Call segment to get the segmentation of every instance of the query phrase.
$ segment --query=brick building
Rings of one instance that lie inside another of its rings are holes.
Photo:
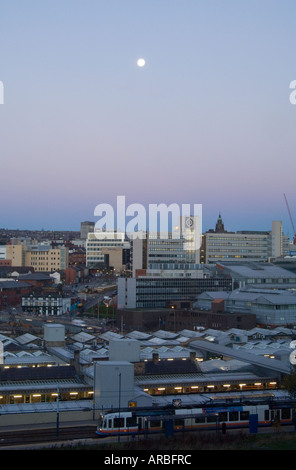
[[[174,308],[162,309],[118,309],[116,315],[116,326],[121,329],[126,330],[134,329],[141,331],[152,331],[156,329],[162,329],[168,331],[177,331],[185,329],[193,330],[199,327],[210,328],[220,330],[226,330],[231,328],[250,329],[256,327],[256,315],[248,313],[227,313],[214,306],[211,311],[207,311],[195,309]]]
[[[31,293],[33,289],[32,285],[26,282],[8,281],[0,282],[0,310],[2,310],[11,307],[15,307],[21,304],[23,294],[26,295]]]

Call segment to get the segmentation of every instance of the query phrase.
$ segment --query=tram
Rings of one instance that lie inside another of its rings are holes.
[[[168,424],[173,428],[174,432],[204,430],[217,430],[222,423],[229,429],[250,427],[250,415],[256,415],[256,418],[258,426],[270,426],[274,424],[285,425],[294,425],[296,401],[291,399],[273,400],[272,398],[264,397],[256,401],[247,398],[243,401],[235,398],[222,400],[222,396],[219,400],[214,400],[208,404],[199,405],[195,407],[179,407],[181,408],[168,407],[156,409],[151,408],[142,410],[141,409],[109,411],[101,413],[96,431],[97,436],[102,437],[120,435],[152,434],[164,432]]]

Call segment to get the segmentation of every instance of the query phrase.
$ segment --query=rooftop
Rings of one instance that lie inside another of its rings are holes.
[[[295,304],[296,302],[296,293],[290,291],[282,290],[275,290],[255,288],[248,289],[237,289],[230,292],[220,291],[213,292],[209,291],[204,292],[198,296],[198,300],[201,299],[208,298],[214,300],[218,299],[222,299],[228,301],[236,300],[251,301],[259,300],[259,299],[267,301],[269,303],[277,305],[282,304],[282,305]]]
[[[12,289],[27,288],[31,288],[31,286],[29,283],[25,282],[10,280],[6,280],[8,281],[0,281],[0,290],[3,289]]]
[[[45,380],[49,380],[70,379],[68,378],[75,379],[77,375],[74,366],[55,366],[51,367],[34,367],[12,368],[4,369],[0,370],[0,384],[4,382],[21,381],[25,381],[29,380],[36,381]]]
[[[249,263],[251,262],[245,263],[237,262],[237,264],[231,264],[231,262],[227,263],[218,263],[216,267],[224,269],[243,278],[259,278],[282,279],[294,279],[296,282],[296,274],[279,266],[277,266],[271,263]]]

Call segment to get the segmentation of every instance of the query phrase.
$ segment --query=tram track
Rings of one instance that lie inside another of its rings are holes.
[[[91,426],[86,426],[60,427],[59,429],[53,428],[31,429],[16,430],[0,431],[0,449],[19,448],[28,448],[36,446],[42,447],[60,445],[64,442],[68,442],[89,439],[96,439],[95,431],[96,427],[95,425]]]
[[[118,445],[118,436],[110,436],[103,439],[98,438],[95,434],[96,426],[89,425],[77,426],[60,428],[57,435],[57,430],[53,428],[31,429],[16,430],[0,431],[0,450],[43,450],[50,449],[52,450],[64,447],[69,448],[76,445],[94,444],[99,445],[105,443]],[[295,426],[287,425],[276,429],[271,426],[258,428],[258,435],[263,434],[275,434],[283,436],[286,433],[295,433]],[[222,434],[222,429],[217,430],[193,430],[182,434],[187,435],[194,434],[197,438],[204,433],[215,435]],[[227,431],[227,434],[234,436],[238,433],[249,435],[249,430],[244,427],[238,427]],[[157,440],[165,435],[162,433],[153,435],[153,439]],[[123,442],[132,438],[129,436],[121,436],[121,441]],[[143,435],[137,437],[137,440],[145,439],[147,436]],[[183,433],[176,433],[175,436],[179,436]]]

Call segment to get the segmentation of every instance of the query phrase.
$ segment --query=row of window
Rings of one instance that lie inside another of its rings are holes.
[[[58,262],[53,262],[49,263],[48,261],[46,262],[42,262],[32,261],[31,264],[33,266],[49,266],[50,263],[50,266],[60,266],[60,263]]]
[[[88,243],[87,245],[87,249],[94,248],[99,249],[97,248],[104,247],[114,246],[117,247],[121,247],[123,246],[123,242],[119,240],[120,241],[107,242],[103,242],[99,241],[96,243]]]
[[[250,413],[248,410],[243,411],[235,410],[230,411],[226,411],[213,414],[205,414],[191,419],[192,424],[202,424],[218,422],[236,422],[249,421]],[[135,415],[131,417],[113,418],[104,420],[103,428],[110,428],[108,429],[128,427],[129,428],[138,426],[138,419]],[[292,416],[292,409],[272,410],[268,409],[264,411],[264,421],[272,421],[276,419],[289,420]],[[163,427],[163,421],[157,419],[149,420],[148,425],[151,428],[158,428]],[[185,425],[183,418],[173,420],[176,427]],[[190,419],[189,415],[187,419]]]
[[[151,280],[148,278],[144,279],[138,278],[136,281],[137,287],[143,286],[144,287],[187,287],[191,286],[194,287],[198,287],[207,289],[211,287],[218,287],[220,288],[224,286],[227,287],[231,287],[231,280],[227,279],[205,279],[195,278],[191,280],[183,280],[178,278],[174,279],[170,278],[162,278],[155,280]]]
[[[49,393],[41,393],[35,392],[37,393],[25,394],[18,393],[11,395],[0,395],[0,404],[11,404],[34,403],[55,402],[57,399],[57,392]],[[59,398],[65,401],[69,401],[83,399],[88,399],[93,396],[93,392],[89,391],[83,392],[82,394],[79,392],[74,391],[70,392],[66,392]]]
[[[245,244],[249,242],[270,242],[269,238],[265,236],[260,235],[254,236],[245,236],[239,235],[236,237],[222,236],[218,236],[206,235],[207,243],[211,243],[210,242],[214,243],[218,241],[225,243],[226,242],[238,242],[245,243]]]
[[[208,256],[213,256],[213,252],[214,254],[218,253],[222,257],[223,253],[228,254],[232,254],[239,253],[255,255],[256,254],[261,254],[266,256],[268,255],[268,251],[259,247],[260,248],[240,249],[236,248],[230,249],[232,248],[212,248],[208,247],[207,252]]]

